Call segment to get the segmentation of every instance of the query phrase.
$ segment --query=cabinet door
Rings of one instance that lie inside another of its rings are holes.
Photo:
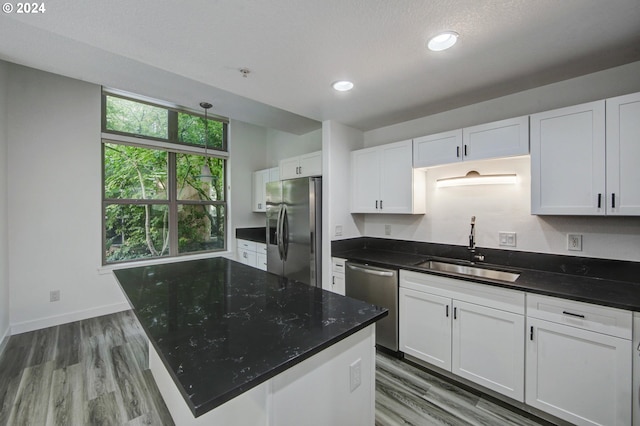
[[[579,425],[631,425],[632,400],[631,395],[631,377],[632,349],[631,341],[534,318],[527,318],[526,381],[526,403],[558,417]]]
[[[252,210],[255,212],[266,212],[266,206],[265,202],[266,198],[266,184],[269,180],[269,170],[267,169],[253,172],[253,176],[252,197],[253,200],[252,205]]]
[[[462,161],[462,142],[463,138],[462,133],[462,129],[451,131],[421,137],[413,140],[413,166],[416,168],[425,167]]]
[[[519,401],[524,402],[524,316],[479,305],[454,300],[452,355],[452,372],[462,377]]]
[[[380,147],[380,168],[381,172],[380,185],[380,201],[379,205],[381,213],[412,213],[413,209],[413,179],[412,156],[412,140],[390,144]]]
[[[531,131],[531,164],[532,192],[531,208],[532,214],[587,215],[600,215],[605,213],[605,107],[604,100],[532,115],[530,119]]]
[[[400,288],[399,312],[400,316],[399,323],[399,335],[400,351],[451,372],[451,299],[439,296],[404,288]]]
[[[267,271],[267,259],[266,254],[262,253],[257,253],[256,256],[256,267],[261,270],[266,271]]]
[[[607,124],[606,129],[607,134],[606,147],[607,177],[607,197],[606,204],[607,214],[620,215],[640,215],[640,169],[638,165],[640,158],[640,92],[607,100],[606,105]]]
[[[256,252],[247,250],[245,249],[238,249],[237,252],[237,258],[239,262],[249,266],[256,267],[257,265],[257,259]]]
[[[280,179],[280,171],[279,167],[269,168],[269,182],[273,182],[281,180]]]
[[[345,284],[345,275],[343,274],[334,273],[332,276],[332,282],[331,291],[333,292],[344,296],[346,291]]]
[[[299,177],[298,170],[299,172],[299,157],[295,157],[291,158],[280,160],[279,165],[279,172],[281,180],[290,179],[294,178]]]
[[[378,212],[380,196],[380,151],[376,148],[359,150],[351,152],[351,213],[365,213]]]
[[[299,157],[299,177],[322,176],[322,155],[321,151],[303,155]]]
[[[259,269],[266,271],[267,269],[267,248],[266,244],[262,243],[256,243],[256,267]]]
[[[463,129],[463,155],[464,160],[474,160],[505,157],[529,154],[529,116],[524,116],[475,126]]]
[[[340,258],[332,258],[332,277],[331,286],[330,290],[335,293],[345,295],[346,288],[345,287],[345,267],[346,259]]]

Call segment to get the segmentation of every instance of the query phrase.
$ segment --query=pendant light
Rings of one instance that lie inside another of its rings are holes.
[[[205,115],[205,136],[204,140],[205,148],[205,162],[202,167],[200,176],[202,181],[210,183],[212,179],[212,174],[208,164],[207,150],[208,144],[208,110],[212,107],[211,103],[204,102],[200,102],[200,106],[204,109]]]

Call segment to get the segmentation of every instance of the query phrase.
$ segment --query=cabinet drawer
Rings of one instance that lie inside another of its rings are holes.
[[[527,294],[527,316],[567,325],[578,328],[597,332],[630,340],[632,335],[632,313],[629,311],[581,302],[534,294]]]
[[[507,289],[485,284],[455,279],[442,276],[403,270],[400,270],[400,287],[410,288],[417,291],[421,291],[440,296],[447,297],[492,308],[524,315],[525,309],[525,295],[523,291]]]
[[[332,271],[335,275],[335,273],[340,274],[344,274],[345,272],[345,264],[346,260],[341,258],[332,258]]]
[[[256,252],[256,242],[245,240],[237,240],[237,248],[240,249],[252,251]]]

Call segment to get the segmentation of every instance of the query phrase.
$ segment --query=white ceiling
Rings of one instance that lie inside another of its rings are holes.
[[[0,59],[173,102],[194,109],[200,101],[213,102],[216,114],[300,134],[319,128],[319,120],[335,120],[365,131],[466,105],[561,80],[640,60],[640,0],[193,0],[189,1],[127,0],[46,0],[46,12],[38,15],[0,14]],[[430,52],[425,48],[428,38],[444,29],[460,32],[459,43],[446,52]],[[335,93],[329,85],[337,79],[351,79],[356,87],[349,93]],[[252,72],[244,79],[238,69],[246,67]]]

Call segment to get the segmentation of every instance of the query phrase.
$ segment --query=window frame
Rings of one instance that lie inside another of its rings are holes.
[[[180,145],[187,147],[200,148],[204,151],[204,146],[179,141],[177,137],[178,131],[178,114],[182,113],[198,117],[204,119],[206,115],[201,112],[182,107],[180,107],[159,101],[154,102],[143,97],[137,97],[134,95],[103,88],[101,99],[101,125],[102,133],[106,133],[110,135],[116,135],[132,137],[150,141],[165,142]],[[168,111],[168,124],[167,131],[168,135],[167,139],[107,129],[106,106],[107,96],[115,97],[142,104],[165,109]],[[223,126],[222,148],[207,146],[206,149],[211,150],[215,151],[222,155],[228,152],[228,131],[229,121],[227,118],[213,114],[207,114],[207,120],[221,122]]]
[[[223,128],[223,150],[215,147],[208,147],[171,140],[172,130],[173,135],[177,136],[178,113],[184,113],[204,118],[204,115],[190,110],[171,107],[165,105],[118,94],[103,90],[101,116],[102,125],[101,144],[101,192],[102,238],[101,257],[103,266],[108,266],[205,254],[228,251],[229,225],[229,189],[228,179],[229,175],[228,132],[228,120],[215,116],[208,115],[207,119],[222,122]],[[107,261],[106,239],[106,206],[115,204],[144,206],[149,205],[163,205],[168,207],[168,222],[169,254],[162,256],[145,257],[115,261]],[[163,151],[167,152],[167,199],[145,199],[105,198],[105,144],[115,144]],[[178,207],[182,205],[200,205],[204,207],[212,206],[224,208],[223,241],[222,248],[179,253],[178,226]],[[157,138],[106,129],[106,96],[113,96],[169,110],[168,117],[168,139]],[[206,200],[179,200],[177,184],[177,154],[186,154],[219,159],[223,161],[223,200],[210,201]]]

